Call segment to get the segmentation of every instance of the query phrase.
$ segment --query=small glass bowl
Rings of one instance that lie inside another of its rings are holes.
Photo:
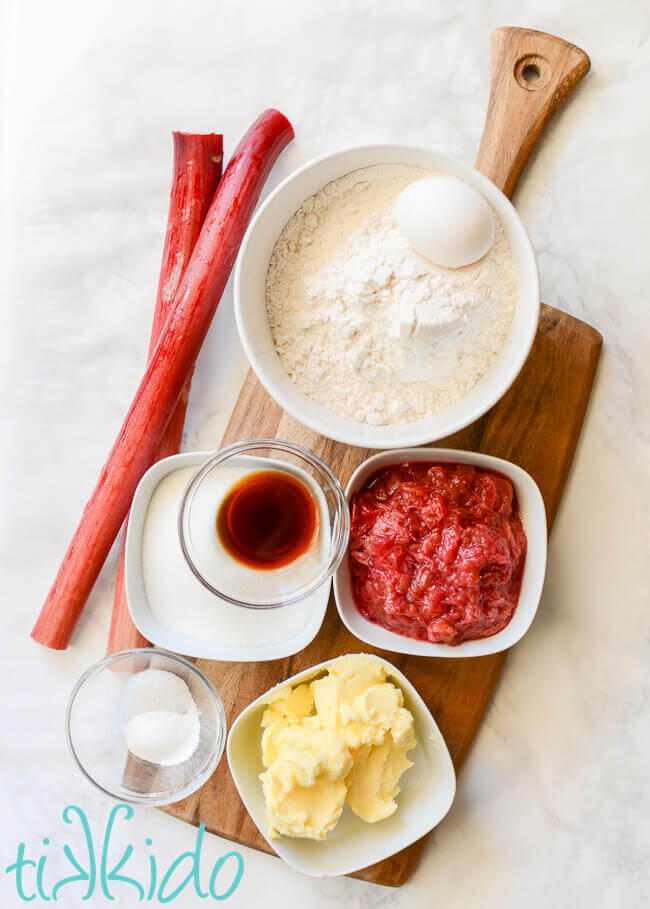
[[[171,804],[185,798],[202,786],[217,767],[224,750],[227,729],[225,713],[221,699],[209,679],[192,663],[180,656],[152,647],[146,647],[119,652],[108,656],[88,669],[76,683],[69,700],[66,715],[66,735],[72,756],[85,776],[103,792],[121,801],[156,806]],[[184,762],[168,766],[154,764],[136,757],[128,750],[122,712],[124,705],[124,688],[133,676],[145,669],[165,670],[178,676],[186,682],[195,701],[199,713],[200,733],[198,746],[192,756]]]
[[[345,554],[349,536],[350,519],[347,501],[341,484],[327,465],[311,452],[293,443],[269,439],[260,439],[231,444],[208,459],[197,471],[188,484],[181,503],[178,526],[181,546],[185,559],[197,579],[216,596],[234,605],[255,609],[270,609],[292,604],[309,596],[330,579]],[[280,569],[269,571],[247,568],[243,571],[227,570],[215,560],[211,563],[209,549],[205,544],[206,536],[214,531],[216,539],[216,519],[221,496],[234,484],[243,470],[280,470],[301,479],[314,495],[320,514],[319,541],[320,551],[317,558],[297,569],[298,560]],[[202,489],[207,495],[198,495]]]

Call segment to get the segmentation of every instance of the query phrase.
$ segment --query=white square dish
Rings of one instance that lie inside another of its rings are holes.
[[[193,657],[225,661],[255,662],[282,658],[298,652],[311,642],[321,627],[329,599],[331,580],[327,581],[311,595],[312,608],[308,620],[298,631],[278,640],[264,643],[236,644],[205,639],[197,635],[193,636],[182,634],[162,623],[157,617],[148,599],[143,568],[143,543],[144,527],[150,502],[159,483],[174,470],[191,467],[197,468],[208,460],[215,452],[190,452],[172,456],[156,463],[145,473],[136,490],[131,508],[127,530],[125,552],[125,587],[130,614],[138,630],[150,641],[159,647]],[[179,570],[187,570],[189,585],[196,591],[195,596],[220,602],[193,575],[181,556]],[[247,617],[254,627],[264,620],[256,611]],[[286,617],[288,611],[300,608],[302,603],[281,607]],[[240,606],[227,604],[229,609],[240,610]]]
[[[509,624],[495,635],[478,640],[466,641],[456,646],[419,640],[396,633],[370,621],[360,613],[354,601],[350,581],[348,553],[343,559],[334,575],[334,592],[337,608],[342,621],[351,633],[365,643],[384,650],[413,655],[449,658],[463,658],[496,653],[509,648],[519,641],[531,625],[538,607],[544,583],[547,557],[547,529],[544,503],[540,491],[532,477],[521,468],[505,460],[483,454],[460,450],[431,448],[409,448],[383,452],[364,461],[351,476],[346,488],[348,502],[371,474],[384,466],[412,461],[449,462],[468,464],[501,473],[513,483],[527,539],[527,553],[518,604]]]
[[[232,725],[227,744],[227,757],[232,777],[248,813],[271,847],[287,864],[304,874],[315,877],[351,874],[399,852],[432,830],[446,815],[453,801],[456,784],[454,768],[447,747],[432,715],[415,688],[395,666],[380,657],[368,655],[383,665],[387,674],[403,692],[405,705],[414,715],[417,747],[408,753],[413,765],[401,777],[397,811],[387,819],[370,825],[354,814],[347,805],[335,828],[324,842],[283,836],[272,840],[266,834],[266,811],[259,774],[264,770],[261,755],[261,719],[269,693],[277,687],[302,683],[321,674],[335,660],[329,660],[301,672],[272,688],[245,708]]]

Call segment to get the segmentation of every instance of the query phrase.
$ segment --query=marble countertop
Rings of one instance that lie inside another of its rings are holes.
[[[15,859],[18,842],[48,857],[46,880],[67,874],[60,843],[80,846],[81,831],[60,818],[66,804],[82,806],[98,836],[112,806],[74,768],[63,735],[64,705],[75,678],[104,653],[117,561],[113,551],[67,652],[49,653],[32,643],[28,633],[138,380],[146,354],[168,197],[172,129],[224,132],[227,153],[262,108],[276,105],[294,121],[298,138],[271,176],[269,188],[310,157],[346,144],[386,140],[427,144],[471,163],[478,146],[487,101],[490,32],[503,23],[554,31],[582,46],[592,56],[593,70],[552,123],[522,178],[515,200],[539,256],[544,301],[594,324],[605,337],[604,352],[583,435],[552,538],[547,585],[535,625],[509,656],[499,687],[462,772],[452,812],[432,837],[411,880],[399,892],[348,879],[310,880],[271,857],[242,849],[246,870],[229,906],[259,906],[262,881],[265,907],[381,906],[628,907],[648,906],[650,875],[650,721],[650,517],[645,499],[650,493],[650,305],[650,238],[647,92],[650,88],[650,7],[634,0],[562,0],[477,3],[410,0],[398,3],[181,0],[160,3],[68,0],[65,4],[14,0],[4,11],[3,298],[1,317],[4,443],[2,449],[3,694],[0,903],[21,906],[5,867]],[[246,370],[227,291],[198,364],[187,422],[185,449],[216,447]],[[195,830],[155,810],[141,809],[116,832],[116,849],[132,841],[146,865],[145,837],[162,865],[194,845]],[[206,869],[233,846],[209,835],[203,844]],[[113,906],[134,906],[133,891],[121,885]],[[60,905],[80,906],[83,888],[70,888]],[[202,902],[186,891],[172,904],[185,907]]]

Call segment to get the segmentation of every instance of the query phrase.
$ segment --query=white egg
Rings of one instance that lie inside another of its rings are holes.
[[[490,206],[480,193],[464,181],[450,176],[431,176],[411,183],[401,192],[396,204],[396,212],[399,228],[411,246],[421,255],[440,266],[451,268],[460,268],[476,262],[486,254],[492,245],[495,232],[494,217]]]

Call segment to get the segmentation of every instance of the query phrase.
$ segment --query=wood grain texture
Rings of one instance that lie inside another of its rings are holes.
[[[479,421],[435,445],[479,451],[514,461],[532,475],[540,487],[551,528],[569,472],[590,395],[602,343],[599,333],[584,323],[550,307],[542,306],[539,328],[528,360],[508,393]],[[322,628],[312,643],[293,657],[266,663],[222,663],[201,660],[197,662],[221,693],[229,726],[248,704],[273,685],[314,664],[350,652],[375,652],[394,662],[414,684],[433,713],[445,739],[457,772],[463,763],[494,690],[507,654],[451,660],[407,656],[376,650],[355,639],[340,622],[334,603],[330,601]],[[494,33],[492,83],[486,129],[476,165],[510,196],[527,158],[547,119],[589,68],[589,58],[576,47],[550,35],[521,29],[500,29]],[[318,454],[345,484],[353,471],[372,452],[331,441],[300,425],[271,400],[251,371],[246,379],[223,440],[223,445],[244,439],[275,438],[296,442]],[[203,822],[208,830],[243,845],[272,852],[249,817],[235,789],[224,757],[211,779],[196,794],[163,810],[194,825]],[[394,887],[403,884],[415,867],[428,836],[403,851],[353,876]],[[536,91],[522,85],[521,68],[534,59],[542,75]]]
[[[437,445],[475,450],[509,459],[527,470],[537,481],[545,501],[549,526],[553,523],[575,451],[599,357],[602,339],[592,327],[550,307],[543,306],[539,329],[530,355],[516,383],[494,408],[480,420]],[[198,664],[213,682],[223,698],[229,728],[236,717],[254,699],[276,683],[316,663],[348,652],[378,652],[399,667],[416,687],[434,715],[449,748],[457,772],[461,768],[497,682],[507,653],[477,658],[450,660],[413,657],[375,650],[354,638],[340,622],[334,603],[330,602],[322,628],[313,643],[293,657],[265,663],[228,663],[198,660]],[[300,443],[315,452],[332,467],[345,485],[355,467],[372,452],[335,443],[302,427],[271,400],[250,371],[223,440],[224,445],[245,438],[275,437]],[[235,789],[224,757],[211,779],[196,794],[164,810],[192,824],[204,823],[209,831],[262,851],[271,851],[247,813]],[[357,875],[365,880],[396,886],[402,885],[416,865],[427,838]]]
[[[510,197],[526,162],[545,125],[567,95],[590,69],[590,60],[586,53],[574,45],[546,33],[519,28],[499,28],[492,34],[492,68],[491,87],[485,126],[476,164],[477,169],[486,175]]]

